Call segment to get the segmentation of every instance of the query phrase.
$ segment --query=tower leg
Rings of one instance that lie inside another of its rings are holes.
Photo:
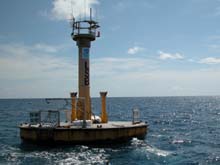
[[[108,118],[106,110],[106,98],[107,92],[100,92],[101,100],[102,104],[101,117],[101,122],[103,123],[107,123],[108,122]]]
[[[71,121],[77,120],[76,119],[76,99],[77,93],[75,92],[71,92],[73,93],[70,93],[72,105],[71,119]]]

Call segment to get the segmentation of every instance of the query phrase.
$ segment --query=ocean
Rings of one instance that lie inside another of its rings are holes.
[[[0,164],[19,164],[23,165],[54,164],[93,164],[97,165],[102,164],[108,164],[124,165],[126,164],[133,165],[156,164],[154,165],[164,164],[175,165],[180,164],[199,165],[220,164],[220,97],[214,96],[209,97],[165,97],[107,98],[107,109],[110,120],[132,120],[131,116],[133,108],[138,108],[141,115],[141,120],[147,121],[149,125],[149,129],[145,139],[141,140],[134,138],[129,143],[97,146],[96,145],[88,146],[84,145],[66,146],[40,146],[22,143],[20,139],[18,125],[23,122],[28,121],[29,117],[29,112],[38,110],[57,109],[70,109],[70,105],[65,106],[65,101],[59,100],[51,100],[49,104],[43,99],[0,99]],[[92,98],[92,106],[95,113],[99,115],[101,105],[99,98]]]

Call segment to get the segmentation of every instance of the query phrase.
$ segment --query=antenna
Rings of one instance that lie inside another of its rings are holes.
[[[92,8],[90,8],[90,22],[92,19]]]
[[[71,3],[73,3],[71,0],[70,4],[71,6],[70,11],[71,9],[70,14],[70,18],[68,19],[68,23],[69,22],[71,27],[74,28],[75,16],[74,18],[73,11],[73,4]]]
[[[98,7],[96,7],[95,14],[96,19],[95,17],[96,20],[98,24],[99,21],[98,14]],[[100,37],[101,35],[100,31],[97,31],[96,37]]]
[[[98,23],[98,7],[96,7],[95,14],[95,18]]]
[[[73,1],[71,1],[71,13],[72,11],[71,15],[72,13],[72,18],[74,18],[73,11]]]
[[[84,0],[84,18],[86,21],[86,0]]]

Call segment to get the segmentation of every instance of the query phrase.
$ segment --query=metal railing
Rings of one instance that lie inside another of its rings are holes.
[[[40,110],[41,111],[31,112],[30,113],[30,124],[33,125],[40,124],[41,126],[48,127],[56,127],[60,125],[60,112],[55,110],[42,111]]]

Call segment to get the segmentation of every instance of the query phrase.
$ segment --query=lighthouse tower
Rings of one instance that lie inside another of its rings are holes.
[[[90,53],[91,41],[95,41],[96,37],[99,37],[99,31],[97,34],[97,29],[100,27],[96,21],[92,20],[92,11],[90,8],[90,17],[88,20],[86,19],[82,21],[75,21],[75,19],[73,19],[73,31],[71,35],[73,40],[77,42],[76,43],[78,47],[78,90],[79,94],[78,96],[78,100],[72,107],[72,119],[73,121],[75,117],[76,118],[80,120],[90,120],[92,112],[91,111],[91,107],[90,86]],[[73,94],[70,96],[75,98],[76,94],[73,97]]]

